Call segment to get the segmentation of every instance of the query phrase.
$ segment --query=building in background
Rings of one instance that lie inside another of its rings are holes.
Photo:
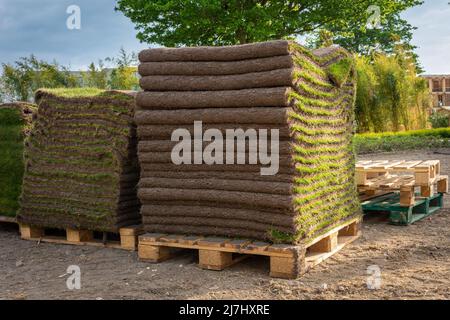
[[[446,75],[422,75],[422,77],[428,80],[431,95],[432,107],[437,111],[441,111],[438,109],[445,109],[446,111],[450,111],[450,74]]]

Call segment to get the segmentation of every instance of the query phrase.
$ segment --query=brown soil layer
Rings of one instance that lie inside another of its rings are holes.
[[[287,55],[281,55],[272,57],[252,59],[237,61],[203,61],[191,62],[187,61],[169,62],[146,62],[139,65],[138,71],[141,76],[164,75],[200,76],[205,75],[233,75],[267,71],[290,68],[293,66],[292,56]]]
[[[176,75],[154,76],[145,76],[140,79],[140,85],[142,89],[152,91],[193,91],[236,90],[256,88],[277,87],[290,86],[293,69],[280,69],[269,71],[243,74],[239,75],[211,76],[198,76]]]
[[[280,127],[285,126],[288,120],[288,113],[292,110],[289,108],[262,107],[258,108],[216,108],[188,110],[184,109],[176,110],[148,110],[136,112],[136,121],[138,126],[151,124],[158,125],[166,124],[169,125],[193,125],[194,121],[201,121],[206,124],[224,124],[224,123],[237,125],[254,124],[278,124]]]
[[[152,140],[171,140],[173,131],[180,128],[188,130],[192,137],[194,133],[194,127],[192,123],[191,124],[177,125],[156,125],[158,124],[150,125],[141,124],[138,128],[138,135],[142,142],[146,142]],[[212,129],[216,129],[220,131],[225,138],[226,136],[226,130],[229,129],[235,130],[236,129],[241,129],[245,131],[252,129],[258,132],[262,129],[267,130],[269,138],[270,136],[271,130],[278,130],[280,140],[281,139],[288,139],[292,134],[288,127],[289,126],[283,126],[271,124],[245,124],[243,123],[238,125],[229,123],[230,124],[211,124],[203,123],[202,126],[203,135],[206,130]]]
[[[289,54],[289,42],[281,40],[282,41],[273,41],[254,44],[220,47],[173,48],[163,48],[149,49],[141,51],[139,55],[139,61],[144,62],[161,61],[165,62],[170,61],[231,61],[269,57]]]
[[[287,101],[288,87],[273,87],[271,88],[263,88],[236,90],[208,91],[150,91],[143,91],[138,93],[136,99],[138,110],[153,109],[173,109],[226,108],[255,107],[282,107],[287,105]]]

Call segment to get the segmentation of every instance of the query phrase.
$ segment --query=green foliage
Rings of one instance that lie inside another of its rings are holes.
[[[108,74],[106,69],[104,66],[103,61],[99,61],[98,66],[98,67],[93,63],[89,64],[88,71],[82,74],[83,82],[84,86],[89,87],[101,89],[105,89],[107,88],[108,78]]]
[[[106,58],[105,61],[101,60],[97,64],[91,63],[86,71],[82,71],[72,72],[66,67],[60,65],[56,62],[49,63],[38,59],[34,56],[20,58],[15,64],[3,64],[0,79],[0,101],[33,101],[35,91],[41,88],[68,88],[83,87],[103,89],[124,90],[138,90],[137,68],[134,66],[138,60],[135,53],[128,54],[122,47],[117,58]],[[104,62],[112,64],[109,69]]]
[[[8,100],[12,100],[31,101],[34,93],[38,89],[44,87],[52,88],[61,87],[75,87],[79,85],[78,79],[65,67],[60,65],[56,62],[49,63],[38,59],[33,55],[29,57],[23,57],[16,61],[14,65],[10,64],[2,64],[3,73],[0,80],[1,88],[4,96],[8,97]]]
[[[428,119],[432,126],[432,128],[444,128],[449,127],[449,116],[450,115],[446,114],[435,112]]]
[[[12,108],[0,108],[0,215],[15,216],[18,206],[18,200],[21,190],[22,178],[24,169],[23,160],[23,127],[25,124],[18,109]]]
[[[347,58],[345,58],[331,65],[327,68],[327,72],[330,78],[330,79],[336,86],[341,87],[347,81],[352,69],[353,65],[353,59]]]
[[[85,85],[101,89],[124,90],[139,90],[139,83],[137,75],[137,67],[134,66],[137,62],[137,55],[133,52],[129,54],[121,47],[118,57],[113,58],[109,57],[105,58],[105,62],[111,63],[114,67],[108,70],[105,66],[103,59],[99,61],[97,67],[93,62],[89,67],[88,72],[83,74]]]
[[[139,81],[136,75],[138,69],[135,67],[120,66],[112,71],[110,76],[109,85],[110,89],[128,89],[139,90]]]
[[[269,230],[269,236],[273,243],[291,243],[295,242],[295,235],[286,233],[278,230],[272,229],[273,230]]]
[[[369,55],[375,52],[394,53],[397,45],[401,45],[409,52],[413,52],[416,47],[411,44],[412,39],[415,28],[401,17],[401,12],[411,7],[419,5],[424,2],[420,0],[407,0],[405,1],[389,1],[381,5],[373,1],[372,5],[378,5],[380,9],[380,18],[378,27],[371,27],[366,23],[362,24],[349,20],[345,28],[341,26],[328,26],[328,30],[333,34],[333,41],[353,52],[359,53],[363,55]],[[375,12],[366,11],[366,21],[369,21],[369,16]],[[414,53],[414,60],[418,68],[417,57]]]
[[[402,132],[367,133],[355,135],[353,140],[355,151],[359,154],[405,150],[431,148],[450,147],[450,128],[441,128],[437,129],[427,129]]]
[[[69,89],[65,88],[45,88],[40,90],[41,92],[50,94],[56,96],[66,98],[80,98],[100,96],[104,94],[105,92],[106,91],[96,88],[84,87],[86,88],[73,88]]]
[[[429,104],[429,94],[425,80],[417,76],[416,68],[412,57],[399,48],[395,55],[375,54],[371,57],[356,57],[356,68],[358,80],[356,102],[357,132],[376,132],[405,130],[425,128],[427,120],[427,111]]]
[[[361,39],[351,47],[358,49],[366,43],[380,43],[389,46],[386,36],[394,33],[399,34],[406,42],[411,34],[412,27],[400,18],[400,13],[405,10],[422,2],[418,0],[363,0],[359,1],[349,0],[281,1],[251,0],[202,0],[198,1],[168,0],[153,1],[141,0],[118,0],[116,10],[120,10],[135,24],[138,31],[137,38],[143,42],[160,44],[166,46],[226,45],[255,42],[304,35],[323,29],[333,31],[339,41],[347,36]],[[366,9],[372,5],[376,5],[382,8],[382,22],[387,22],[381,31],[367,32],[366,24],[370,14]]]

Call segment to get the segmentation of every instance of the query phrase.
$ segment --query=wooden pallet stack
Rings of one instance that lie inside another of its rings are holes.
[[[420,196],[426,198],[430,197],[438,193],[448,193],[448,176],[440,174],[440,160],[419,161],[397,160],[379,160],[375,161],[369,160],[366,161],[358,161],[356,165],[356,179],[358,187],[358,191],[364,196],[376,196],[382,193],[393,192],[400,192],[400,202],[402,206],[408,207],[415,204],[416,189],[420,187]]]
[[[390,212],[390,219],[391,223],[401,225],[408,225],[424,218],[436,212],[443,207],[443,194],[448,193],[448,176],[441,174],[441,166],[439,160],[430,160],[424,161],[416,160],[412,161],[408,160],[369,160],[356,162],[356,179],[364,212],[370,212],[377,211]]]

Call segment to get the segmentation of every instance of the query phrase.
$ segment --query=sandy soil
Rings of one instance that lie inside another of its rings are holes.
[[[189,252],[172,260],[159,264],[150,264],[137,261],[137,254],[119,250],[90,247],[78,247],[21,241],[14,226],[0,225],[0,299],[220,299],[450,299],[450,210],[446,209],[433,216],[408,227],[391,226],[375,216],[365,221],[361,238],[298,280],[287,280],[273,279],[268,276],[268,258],[252,257],[222,272],[207,271],[197,268],[195,256]],[[439,151],[447,154],[436,154],[432,152],[405,152],[394,154],[364,155],[363,159],[441,159],[444,173],[450,174],[450,149]],[[81,269],[81,290],[68,290],[66,284],[68,265],[78,265]],[[367,268],[373,265],[379,266],[381,273],[381,287],[377,290],[369,290],[367,284],[368,279]],[[448,208],[450,196],[445,201]]]

